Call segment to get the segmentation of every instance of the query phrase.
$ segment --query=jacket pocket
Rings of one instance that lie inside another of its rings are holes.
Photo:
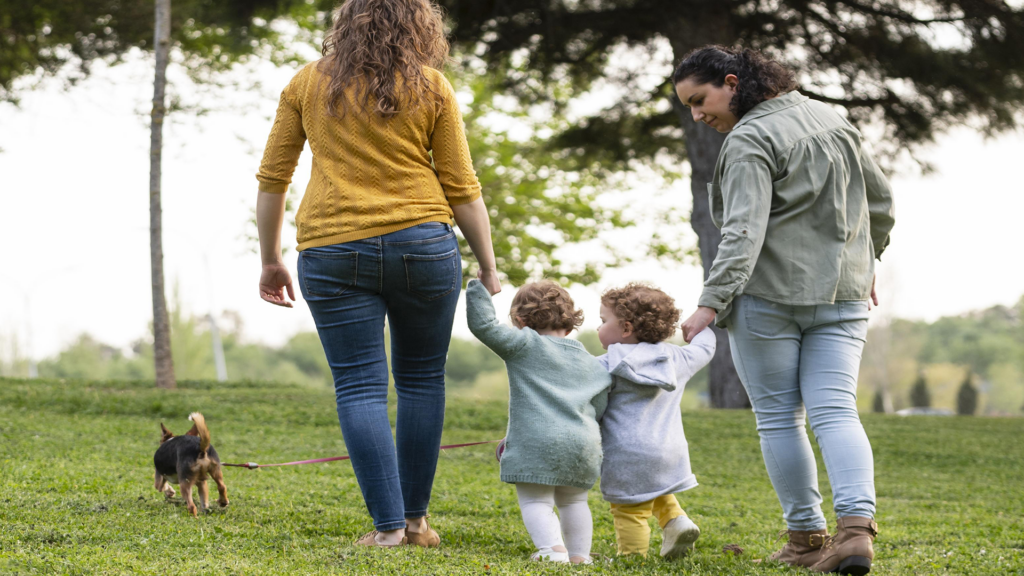
[[[358,268],[358,252],[343,252],[323,253],[313,252],[309,249],[300,253],[299,262],[299,275],[304,293],[304,297],[312,296],[323,297],[336,297],[341,295],[356,284]]]
[[[425,255],[407,254],[403,255],[407,279],[407,288],[408,292],[428,301],[437,299],[447,295],[456,289],[461,275],[459,264],[458,248],[444,253],[435,255]]]

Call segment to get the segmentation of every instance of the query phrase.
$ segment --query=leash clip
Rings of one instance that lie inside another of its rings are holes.
[[[260,467],[258,464],[254,462],[248,462],[243,466],[251,470],[254,470]]]

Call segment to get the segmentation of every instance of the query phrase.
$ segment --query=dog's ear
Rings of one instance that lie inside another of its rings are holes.
[[[199,434],[198,429],[196,425],[192,425],[194,426],[187,432],[186,431],[186,435],[195,436],[199,436]]]
[[[161,423],[160,425],[162,434],[161,437],[161,443],[162,443],[174,437],[173,433],[172,433]]]

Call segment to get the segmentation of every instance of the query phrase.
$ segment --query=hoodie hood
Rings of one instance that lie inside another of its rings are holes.
[[[620,377],[639,385],[656,386],[668,391],[674,391],[677,386],[677,371],[673,357],[667,344],[661,343],[656,344],[644,343],[637,344],[614,344],[609,347],[607,353],[598,359],[612,375]]]

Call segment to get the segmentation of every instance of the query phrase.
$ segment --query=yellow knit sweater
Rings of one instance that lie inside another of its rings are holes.
[[[299,71],[283,92],[257,177],[260,192],[286,193],[306,139],[313,153],[311,177],[296,216],[298,250],[378,236],[427,222],[452,222],[451,206],[471,202],[480,197],[480,186],[471,162],[461,114],[451,85],[439,71],[425,67],[425,76],[444,101],[435,103],[428,93],[414,111],[403,111],[389,119],[360,110],[350,89],[346,113],[333,117],[326,114],[327,77],[317,70],[317,61]]]

